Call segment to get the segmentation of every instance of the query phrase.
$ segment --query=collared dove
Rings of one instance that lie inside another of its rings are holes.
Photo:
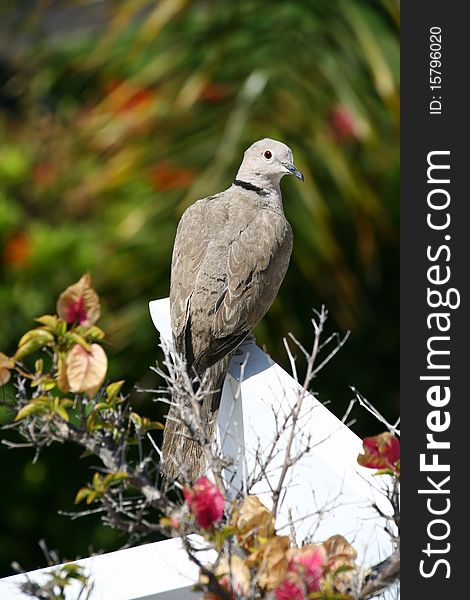
[[[269,309],[277,294],[289,264],[293,240],[292,229],[284,215],[279,181],[285,174],[292,174],[303,181],[303,175],[294,167],[292,151],[283,143],[270,139],[261,139],[247,149],[233,184],[223,192],[197,201],[184,212],[178,226],[172,257],[170,295],[171,324],[175,349],[184,360],[189,374],[200,381],[205,377],[205,394],[200,413],[207,424],[207,432],[211,437],[229,363],[235,351]],[[170,408],[164,432],[163,461],[165,472],[172,477],[194,480],[203,472],[205,463],[201,446],[190,438],[179,418],[178,401]]]

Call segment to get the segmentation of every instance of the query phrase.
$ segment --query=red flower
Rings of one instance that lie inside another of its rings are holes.
[[[208,478],[203,476],[196,481],[192,488],[184,488],[183,491],[184,498],[189,506],[191,512],[195,517],[197,524],[204,529],[208,529],[222,518],[224,509],[224,498],[222,494],[219,490]]]
[[[229,86],[222,83],[208,82],[203,88],[200,95],[200,99],[204,102],[211,103],[216,103],[220,102],[225,99],[228,95],[230,91]]]
[[[151,180],[157,190],[164,191],[185,188],[192,182],[196,174],[193,169],[185,168],[181,168],[167,161],[162,161],[154,166],[151,173]]]
[[[14,267],[21,268],[27,266],[28,263],[31,256],[31,239],[27,233],[19,231],[11,234],[6,240],[3,252],[3,258],[6,264]]]
[[[376,436],[365,438],[363,444],[364,453],[359,455],[357,459],[358,463],[365,467],[376,469],[390,469],[399,475],[400,469],[399,463],[400,459],[400,442],[391,432],[385,432]]]
[[[356,122],[352,113],[345,105],[337,105],[332,110],[329,117],[329,122],[330,130],[334,138],[339,142],[358,137],[357,136],[357,127]]]
[[[126,80],[116,79],[107,84],[107,89],[108,95],[107,99],[111,110],[118,114],[123,114],[134,111],[148,108],[155,101],[156,93],[150,89],[137,86],[133,82]]]

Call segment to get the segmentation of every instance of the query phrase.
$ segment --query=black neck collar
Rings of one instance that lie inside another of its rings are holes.
[[[268,192],[262,188],[259,187],[247,182],[241,180],[235,179],[233,183],[235,185],[247,190],[252,191],[259,195],[264,196],[268,195]]]

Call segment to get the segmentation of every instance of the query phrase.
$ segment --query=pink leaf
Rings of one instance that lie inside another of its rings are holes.
[[[107,357],[102,347],[97,344],[92,344],[89,352],[81,346],[77,344],[71,349],[66,358],[66,373],[71,392],[82,392],[86,393],[90,396],[94,395],[103,382],[107,371]]]
[[[390,469],[399,472],[400,448],[400,442],[391,432],[385,432],[378,435],[363,439],[363,445],[364,453],[359,455],[357,460],[360,465],[370,468],[379,469]]]
[[[89,274],[85,274],[78,282],[68,287],[59,297],[57,304],[57,314],[68,324],[75,323],[87,327],[94,325],[99,318],[100,314],[100,305],[99,298],[91,285],[91,279]]]

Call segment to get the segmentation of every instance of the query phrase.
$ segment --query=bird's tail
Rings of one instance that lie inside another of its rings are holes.
[[[170,409],[165,426],[162,450],[163,474],[171,480],[175,479],[181,482],[189,483],[193,482],[205,472],[206,460],[204,454],[204,449],[200,442],[194,439],[190,431],[181,421],[179,415],[175,414],[177,412]],[[208,436],[212,437],[214,429],[214,425],[210,424],[206,432]]]
[[[204,448],[206,444],[210,445],[213,440],[223,386],[231,355],[222,359],[207,370],[202,379],[203,391],[201,404],[198,404],[200,418],[195,414],[194,405],[194,393],[180,385],[172,394],[172,401],[168,414],[163,435],[162,458],[162,472],[166,477],[188,483],[193,482],[206,471],[207,467]]]

